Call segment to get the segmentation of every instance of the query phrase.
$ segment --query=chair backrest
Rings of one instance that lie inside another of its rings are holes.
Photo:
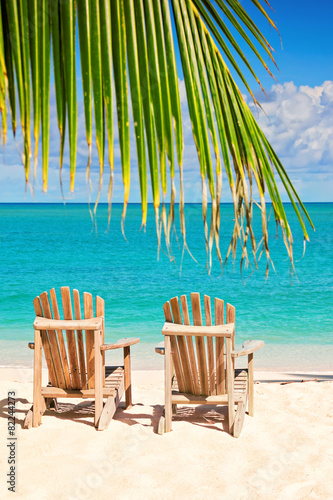
[[[226,371],[224,355],[224,337],[206,337],[191,335],[185,337],[180,335],[170,336],[172,357],[178,385],[179,391],[186,393],[206,396],[226,393]],[[191,325],[186,295],[180,297],[181,308],[177,296],[164,304],[165,321],[177,324]],[[199,293],[191,293],[191,301],[193,321],[194,326],[203,326]],[[224,317],[224,301],[215,297],[215,325],[225,324]],[[204,314],[206,326],[213,326],[211,302],[210,296],[204,295]],[[235,323],[235,309],[231,304],[226,305],[226,323]],[[232,348],[234,348],[234,333],[232,339]]]
[[[43,349],[49,373],[49,379],[52,386],[70,390],[79,389],[95,389],[94,341],[94,331],[66,331],[66,338],[61,330],[41,331]],[[72,309],[70,287],[62,287],[61,291],[63,315],[63,320],[82,319],[89,319],[99,316],[104,316],[104,300],[96,295],[95,304],[95,316],[93,308],[93,299],[90,293],[83,292],[83,315],[81,311],[79,290],[73,290],[73,297],[74,309]],[[44,292],[33,300],[36,316],[59,320],[60,316],[55,289],[51,289],[49,298],[48,292]],[[101,343],[104,344],[104,322],[103,327]],[[103,356],[103,366],[105,364]]]

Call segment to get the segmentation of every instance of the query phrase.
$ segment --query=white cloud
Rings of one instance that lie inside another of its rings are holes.
[[[267,114],[268,118],[260,111],[258,122],[285,165],[289,173],[296,174],[301,172],[312,173],[320,172],[328,174],[332,172],[333,158],[333,81],[326,81],[320,86],[313,87],[305,86],[296,87],[292,81],[281,85],[273,85],[266,100],[261,99],[262,106]],[[250,103],[250,107],[254,110],[254,105]]]

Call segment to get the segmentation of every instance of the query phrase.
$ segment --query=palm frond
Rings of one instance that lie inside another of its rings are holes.
[[[226,259],[241,247],[241,266],[251,258],[257,266],[258,240],[262,241],[267,260],[268,273],[270,258],[266,201],[271,200],[275,221],[280,225],[288,254],[293,265],[293,238],[277,182],[281,181],[293,206],[305,238],[309,239],[304,216],[313,228],[311,219],[276,153],[257,123],[231,73],[235,73],[257,104],[248,76],[261,85],[257,72],[250,63],[244,47],[253,53],[258,63],[271,75],[266,59],[275,64],[272,47],[239,0],[62,0],[3,0],[0,10],[0,106],[3,141],[7,134],[7,99],[9,104],[14,136],[17,128],[16,98],[19,105],[19,116],[23,139],[22,157],[28,182],[32,133],[34,140],[35,172],[41,129],[43,188],[47,190],[50,124],[49,114],[51,69],[53,74],[60,141],[60,169],[63,164],[66,122],[68,126],[70,177],[70,191],[74,189],[77,143],[76,14],[79,42],[86,137],[88,148],[87,177],[90,172],[92,140],[92,100],[94,109],[96,143],[99,157],[100,178],[98,199],[102,187],[106,136],[108,141],[110,171],[109,198],[110,204],[113,181],[114,161],[113,107],[116,105],[124,192],[123,227],[129,198],[131,171],[130,150],[130,115],[133,119],[142,206],[142,225],[146,226],[147,214],[149,167],[158,241],[160,246],[161,227],[164,228],[166,247],[170,247],[170,232],[175,220],[176,175],[179,171],[179,211],[183,246],[187,248],[185,223],[183,158],[184,146],[182,116],[177,61],[181,64],[194,142],[197,150],[202,187],[202,199],[204,231],[210,269],[212,262],[211,256],[214,242],[221,265],[220,238],[220,211],[223,170],[230,189],[234,208],[234,226]],[[253,229],[254,205],[260,206],[262,234],[259,240]],[[275,25],[266,10],[258,0],[248,0],[274,29]],[[212,209],[210,227],[207,220],[208,190]],[[170,209],[167,217],[165,203],[169,192]],[[33,128],[30,123],[31,108],[33,112]]]

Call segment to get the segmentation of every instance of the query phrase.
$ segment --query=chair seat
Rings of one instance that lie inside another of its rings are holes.
[[[105,386],[103,389],[103,399],[111,396],[115,396],[119,390],[123,381],[124,375],[124,366],[105,366]],[[81,389],[71,390],[59,388],[57,387],[50,386],[46,387],[43,387],[41,392],[44,398],[94,398],[95,393],[95,389]]]
[[[183,393],[179,392],[176,376],[174,376],[172,388],[172,404],[211,404],[224,404],[228,403],[228,394],[213,394],[205,396],[203,395],[195,395],[188,393]],[[234,403],[246,402],[248,382],[248,369],[235,369],[234,390]],[[198,377],[199,379],[199,372]]]

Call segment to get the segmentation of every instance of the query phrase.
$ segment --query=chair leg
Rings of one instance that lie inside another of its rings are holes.
[[[130,347],[128,347],[130,346],[124,347],[124,368],[125,390],[125,399],[126,409],[130,409],[132,406],[132,399],[131,378],[131,370],[130,351]]]
[[[248,412],[250,416],[254,416],[254,383],[253,362],[253,353],[252,353],[248,355]]]
[[[42,376],[42,348],[41,333],[39,330],[35,330],[35,338],[34,361],[34,371],[33,386],[33,390],[32,427],[38,427],[41,423],[41,418],[44,398],[41,396]]]
[[[96,330],[94,333],[95,360],[95,420],[94,418],[95,427],[98,427],[99,420],[103,409],[103,375],[102,371],[103,369],[103,360],[102,353],[100,349],[101,341],[100,331]]]
[[[33,411],[33,405],[28,411],[25,417],[23,424],[23,429],[29,429],[32,427]]]
[[[54,399],[51,399],[50,403],[49,408],[52,409],[57,412],[58,410],[58,403],[56,398],[52,398]]]
[[[231,342],[231,338],[226,338],[226,362],[227,382],[228,404],[228,413],[229,429],[229,433],[233,435],[234,421],[234,416],[235,411],[234,406],[234,375],[232,362],[231,355],[232,346]]]
[[[165,417],[163,416],[161,416],[158,423],[157,433],[160,435],[163,435],[165,432]]]
[[[233,436],[237,438],[238,437],[239,437],[243,426],[245,414],[246,407],[246,403],[242,402],[237,403],[237,408],[234,421],[233,430]]]
[[[171,347],[170,337],[165,336],[165,432],[170,432],[172,429],[172,370]]]
[[[117,392],[116,396],[111,396],[107,399],[102,411],[98,424],[98,429],[99,431],[107,429],[114,415],[122,397],[124,392],[124,379],[123,379]]]
[[[39,414],[40,420],[45,411],[50,408],[57,409],[57,400],[52,398],[45,398],[41,396],[40,399],[40,407]],[[28,411],[25,417],[23,424],[23,429],[29,429],[32,427],[33,419],[33,414],[34,406],[32,405],[30,409]]]

